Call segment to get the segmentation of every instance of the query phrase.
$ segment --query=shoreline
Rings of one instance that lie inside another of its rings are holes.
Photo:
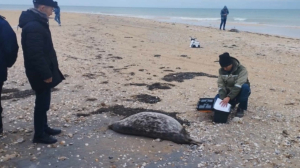
[[[300,39],[300,26],[284,25],[279,25],[261,24],[257,23],[232,21],[227,21],[226,28],[227,26],[226,31],[230,30],[231,29],[237,29],[241,32],[247,32],[274,36],[278,36],[286,38]],[[130,18],[135,18],[142,19],[151,20],[168,23],[174,23],[178,24],[191,25],[205,27],[211,27],[217,29],[218,29],[220,23],[216,21],[197,21],[197,18],[193,19],[193,18],[185,20],[185,19],[181,20],[181,21],[175,18],[184,18],[186,17],[182,17],[160,16],[136,16],[128,14],[109,14],[98,12],[92,13],[94,12],[87,12],[69,11],[65,11],[67,12],[62,12],[63,15],[63,13],[86,14],[97,15],[110,16]],[[17,9],[13,10],[0,9],[0,11],[23,11]],[[16,27],[16,24],[11,27]],[[168,18],[167,20],[165,19]]]

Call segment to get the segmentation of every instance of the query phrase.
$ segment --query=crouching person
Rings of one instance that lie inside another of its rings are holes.
[[[50,108],[51,94],[51,88],[53,88],[64,80],[62,73],[60,72],[57,57],[53,45],[51,37],[51,33],[49,27],[49,17],[52,13],[54,7],[57,7],[57,3],[52,0],[33,0],[34,8],[29,9],[21,14],[19,21],[19,25],[22,29],[22,44],[26,73],[26,75],[32,88],[35,92],[36,98],[34,112],[34,130],[35,130],[33,142],[36,143],[52,144],[58,142],[53,136],[60,134],[62,130],[50,128],[47,122],[47,112]]]
[[[240,63],[237,59],[230,56],[228,52],[223,54],[219,56],[219,61],[221,68],[219,69],[218,86],[219,88],[218,95],[216,95],[215,99],[219,98],[222,99],[221,104],[222,107],[227,106],[228,103],[230,103],[234,109],[236,105],[239,104],[237,110],[236,117],[240,117],[240,118],[244,116],[244,111],[247,110],[248,102],[248,97],[249,97],[251,93],[250,84],[248,78],[248,73],[245,67],[242,65]]]

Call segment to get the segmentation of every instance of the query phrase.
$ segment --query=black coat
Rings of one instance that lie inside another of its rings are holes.
[[[7,68],[12,66],[15,62],[17,58],[19,46],[18,45],[16,35],[15,33],[9,24],[5,19],[0,16],[0,83],[7,80]]]
[[[22,45],[24,57],[24,62],[27,76],[33,90],[38,91],[43,90],[47,88],[52,88],[56,86],[60,83],[65,79],[59,69],[56,53],[53,46],[50,29],[49,30],[48,20],[33,12],[29,10],[22,12],[19,21],[19,25],[22,29]],[[47,84],[43,81],[50,78],[52,77],[52,83]]]

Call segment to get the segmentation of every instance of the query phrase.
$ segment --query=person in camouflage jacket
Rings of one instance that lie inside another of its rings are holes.
[[[228,52],[223,54],[219,56],[219,61],[221,68],[219,69],[218,86],[219,89],[218,94],[216,97],[222,99],[221,106],[225,106],[229,103],[231,104],[233,108],[238,104],[239,104],[236,115],[238,117],[243,117],[244,115],[244,110],[247,110],[248,103],[248,99],[251,93],[250,84],[249,80],[248,79],[248,73],[246,68],[242,65],[240,63],[236,58],[230,56]]]

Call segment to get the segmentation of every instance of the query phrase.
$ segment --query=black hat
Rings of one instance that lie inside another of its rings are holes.
[[[33,4],[34,3],[38,4],[52,7],[57,8],[58,6],[57,2],[52,0],[33,0]]]
[[[226,67],[232,64],[232,60],[229,54],[229,52],[228,54],[227,52],[219,56],[219,62],[221,67]]]

